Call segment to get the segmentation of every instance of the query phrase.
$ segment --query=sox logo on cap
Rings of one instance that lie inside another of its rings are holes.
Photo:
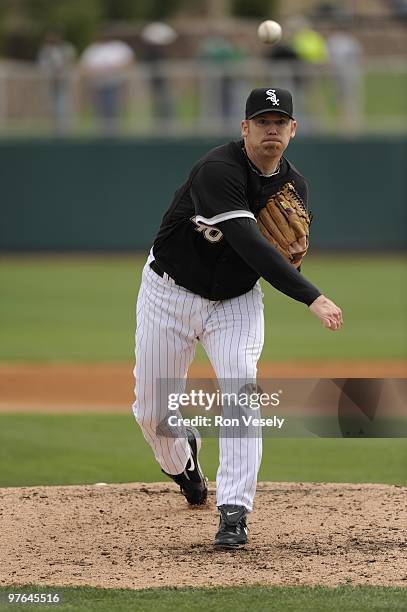
[[[271,101],[273,105],[279,105],[279,100],[276,96],[276,94],[275,89],[268,89],[266,92],[267,95],[266,100],[270,100]]]

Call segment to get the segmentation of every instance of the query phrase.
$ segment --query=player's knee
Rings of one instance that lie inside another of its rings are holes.
[[[133,405],[133,413],[137,422],[142,429],[151,430],[155,430],[157,426],[157,420],[151,410],[149,410],[145,407],[140,402],[136,401]]]
[[[247,381],[251,381],[256,379],[256,375],[257,371],[256,364],[243,359],[233,359],[228,362],[227,369],[222,377],[222,378],[226,379]]]

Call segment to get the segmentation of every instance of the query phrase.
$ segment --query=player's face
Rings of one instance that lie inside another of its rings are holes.
[[[274,157],[283,154],[289,143],[291,138],[294,137],[296,129],[296,121],[281,113],[276,113],[271,112],[264,113],[250,120],[246,120],[242,121],[242,134],[245,140],[246,146],[250,149],[255,150],[258,155]]]

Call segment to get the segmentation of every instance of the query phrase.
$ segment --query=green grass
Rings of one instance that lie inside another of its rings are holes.
[[[365,73],[360,80],[361,97],[361,106],[360,110],[362,125],[377,132],[386,133],[386,130],[394,133],[394,128],[398,126],[401,130],[407,116],[407,78],[404,72],[390,71],[386,72]],[[318,81],[314,82],[307,95],[307,114],[311,116],[318,114],[324,127],[328,127],[335,133],[341,133],[343,115],[342,104],[337,85],[330,77],[320,77]],[[381,96],[376,95],[378,91],[387,91],[386,108],[384,108]]]
[[[133,339],[135,323],[135,304],[144,256],[110,257],[4,257],[0,259],[0,361],[119,361],[133,359]],[[406,359],[407,337],[406,311],[407,305],[406,283],[407,259],[400,256],[330,256],[311,256],[304,266],[303,273],[344,309],[345,328],[338,334],[327,332],[305,306],[295,302],[263,283],[265,295],[266,340],[262,359],[286,360],[295,359]],[[202,349],[196,356],[200,360],[205,358]]]
[[[394,116],[406,118],[407,114],[407,77],[405,73],[389,72],[385,73],[367,74],[364,80],[364,87],[365,111],[367,118],[376,119],[383,117],[383,112],[385,109],[386,117],[390,118]],[[377,94],[378,91],[385,91],[390,93],[386,101],[386,108],[384,108],[383,101]]]
[[[103,361],[108,360],[125,360],[133,358],[133,340],[135,321],[135,302],[140,281],[142,258],[98,257],[80,257],[50,258],[35,258],[0,259],[0,284],[2,295],[0,306],[0,333],[1,341],[0,360],[56,361],[67,360]]]
[[[134,306],[144,257],[35,258],[0,258],[0,361],[104,361],[133,359]],[[304,273],[344,308],[346,326],[341,334],[331,334],[322,329],[306,308],[286,298],[265,284],[266,340],[263,359],[387,359],[406,358],[405,285],[406,261],[396,257],[313,257],[305,264]],[[35,415],[31,414],[0,415],[0,486],[17,486],[165,480],[132,415],[128,414]],[[230,589],[156,589],[140,591],[84,588],[50,588],[28,585],[16,588],[0,587],[0,610],[25,610],[35,608],[29,604],[8,606],[4,595],[9,592],[59,592],[64,601],[55,608],[62,611],[191,610],[258,611],[361,612],[406,609],[406,589],[344,586],[336,589],[301,587],[242,587]],[[291,439],[265,438],[260,480],[283,481],[377,482],[407,485],[407,447],[404,439]],[[210,479],[214,481],[218,460],[218,440],[212,437],[203,441],[202,462]]]
[[[166,477],[161,472],[132,415],[93,414],[67,415],[18,414],[14,415],[0,415],[0,486],[17,486],[71,484],[106,482],[165,481]],[[264,443],[263,461],[258,479],[266,481],[357,482],[376,482],[407,485],[407,445],[405,439],[367,439],[265,438]],[[214,480],[218,463],[218,439],[206,438],[203,445],[202,463],[210,480]]]
[[[150,611],[159,612],[188,611],[218,611],[229,612],[250,610],[254,612],[276,611],[282,612],[370,612],[388,610],[395,612],[406,610],[406,593],[404,588],[376,587],[364,586],[357,587],[345,586],[336,588],[318,587],[267,587],[261,586],[229,588],[171,589],[167,588],[135,591],[122,589],[70,588],[28,586],[14,589],[0,587],[0,597],[4,599],[9,592],[42,593],[60,594],[63,603],[52,606],[45,606],[47,610],[52,608],[62,612],[91,611]],[[21,611],[40,607],[26,604],[8,606],[0,604],[0,610],[12,610]]]
[[[265,294],[266,339],[262,359],[390,359],[407,358],[407,293],[406,289],[407,259],[378,256],[324,256],[319,257],[313,256],[303,266],[303,274],[341,307],[344,315],[344,328],[338,333],[328,333],[310,314],[307,309],[263,283]]]

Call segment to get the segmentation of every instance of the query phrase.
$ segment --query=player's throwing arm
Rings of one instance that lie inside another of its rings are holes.
[[[342,327],[343,323],[342,311],[338,306],[328,298],[321,294],[309,307],[310,311],[317,316],[324,326],[332,331],[338,330]]]

